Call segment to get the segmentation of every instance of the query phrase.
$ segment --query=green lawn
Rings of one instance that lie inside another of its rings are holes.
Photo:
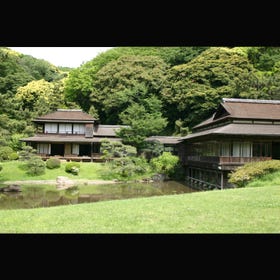
[[[19,161],[10,161],[6,162],[2,162],[3,169],[0,173],[0,181],[21,180],[55,180],[57,176],[66,176],[70,178],[77,179],[89,179],[93,180],[98,179],[103,179],[102,174],[104,170],[104,166],[100,163],[95,163],[81,162],[80,164],[81,166],[80,171],[78,176],[73,175],[65,172],[65,168],[66,162],[62,162],[60,168],[56,169],[46,169],[46,173],[42,175],[38,176],[31,176],[27,174],[21,167],[22,167],[24,163]]]
[[[84,204],[47,208],[16,210],[0,210],[0,233],[7,233],[280,233],[280,186],[274,186],[270,187],[246,188],[231,189],[199,192],[177,195],[98,202],[89,204]]]
[[[9,161],[0,163],[4,167],[0,173],[0,183],[4,181],[30,180],[55,180],[59,176],[65,176],[72,179],[105,180],[112,180],[117,178],[113,174],[109,174],[108,170],[109,166],[106,166],[102,163],[79,162],[80,166],[80,170],[79,175],[73,175],[65,172],[65,168],[66,162],[62,162],[60,168],[56,169],[50,169],[46,168],[45,174],[37,176],[31,176],[26,174],[26,170],[23,169],[24,163],[20,161]],[[145,178],[149,178],[155,173],[151,170],[143,175],[135,175],[131,177],[127,178],[127,180],[135,180]]]
[[[276,172],[269,173],[261,177],[262,178],[255,179],[251,182],[246,185],[246,187],[259,187],[264,186],[268,187],[273,186],[280,186],[280,171],[276,171]]]

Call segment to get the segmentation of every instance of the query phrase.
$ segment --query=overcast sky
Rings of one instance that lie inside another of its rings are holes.
[[[43,59],[51,63],[56,66],[74,67],[79,67],[82,63],[86,62],[92,59],[97,55],[113,47],[7,47],[23,54],[30,55],[34,57],[39,59]]]

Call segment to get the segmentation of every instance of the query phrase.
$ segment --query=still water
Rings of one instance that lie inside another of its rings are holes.
[[[167,181],[165,182],[143,183],[133,183],[102,185],[87,185],[77,186],[64,190],[57,190],[55,186],[38,186],[40,185],[26,186],[22,187],[22,192],[16,193],[0,193],[0,209],[13,209],[26,208],[49,207],[53,206],[95,202],[107,200],[123,199],[141,197],[180,194],[195,192],[196,190],[190,188],[183,183],[174,181]]]

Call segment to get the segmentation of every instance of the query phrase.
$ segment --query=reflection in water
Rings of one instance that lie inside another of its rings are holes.
[[[54,186],[52,190],[48,189],[44,186],[26,186],[21,193],[0,193],[0,209],[36,208],[39,207],[48,207],[60,205],[95,202],[99,201],[121,199],[165,195],[179,194],[193,192],[197,191],[190,188],[183,183],[172,181],[168,181],[166,182],[142,183],[134,183],[99,185],[75,186],[66,190],[56,190]]]

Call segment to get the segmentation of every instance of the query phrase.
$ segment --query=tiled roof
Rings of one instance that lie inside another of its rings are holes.
[[[196,129],[202,127],[206,127],[210,124],[222,121],[229,118],[234,119],[247,119],[270,120],[280,120],[280,100],[269,100],[247,99],[223,98],[223,101],[218,108],[215,114],[214,114],[208,119],[202,122],[193,128]]]
[[[242,136],[257,136],[276,137],[280,137],[280,125],[256,124],[236,124],[233,123],[222,126],[202,131],[190,134],[185,137],[182,137],[183,140],[186,140],[200,137],[208,135],[222,135],[235,136],[233,135]]]
[[[48,134],[38,134],[38,135],[31,137],[21,139],[21,141],[28,142],[48,142],[50,143],[55,142],[74,143],[98,143],[103,139],[107,137],[100,137],[86,138],[82,135],[68,135],[56,134],[52,135]],[[107,138],[111,141],[121,141],[121,138],[117,138],[116,137],[112,138]]]
[[[234,99],[224,99],[222,104],[231,117],[238,118],[259,119],[263,119],[280,120],[280,100],[256,100],[248,99],[250,100]]]
[[[67,122],[85,122],[92,123],[96,120],[88,114],[82,111],[83,110],[73,109],[58,109],[57,111],[38,117],[33,121],[36,122],[45,122],[49,121],[52,122],[56,121]]]

